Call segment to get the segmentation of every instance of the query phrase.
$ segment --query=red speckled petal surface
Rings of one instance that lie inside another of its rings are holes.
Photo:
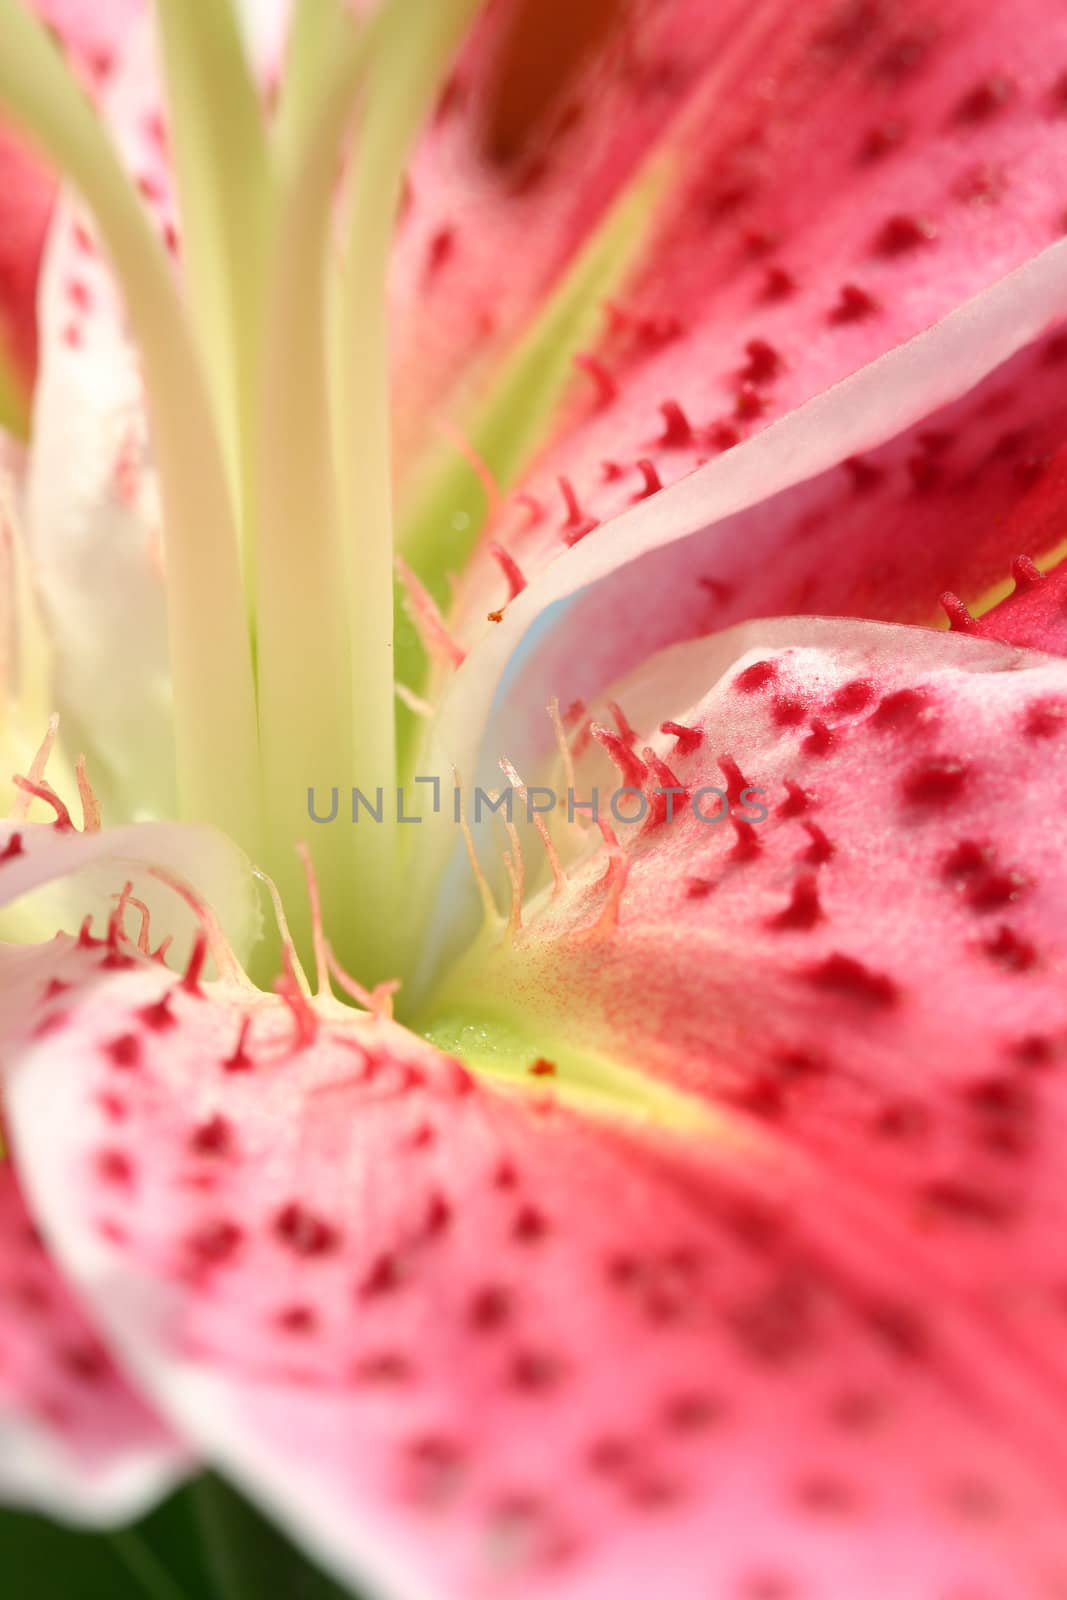
[[[162,1495],[188,1466],[185,1450],[125,1382],[48,1253],[28,1215],[12,1161],[0,1163],[0,1497],[5,1503],[47,1510],[65,1519],[104,1523],[132,1517]]]
[[[474,44],[459,65],[412,170],[410,200],[394,263],[397,403],[401,468],[430,443],[441,416],[460,425],[485,376],[532,321],[567,264],[652,153],[668,153],[675,165],[652,236],[613,303],[553,440],[524,483],[556,539],[568,515],[556,480],[568,477],[585,521],[607,521],[646,488],[645,459],[665,485],[922,329],[1061,236],[1064,218],[1059,174],[1067,147],[1064,89],[1067,19],[1046,0],[1009,7],[978,0],[813,0],[804,4],[709,5],[700,0],[626,5],[590,60],[571,69],[547,109],[503,155],[491,139],[493,105],[508,84],[508,63],[494,38]],[[536,570],[542,558],[526,504],[498,519],[494,535]],[[554,3],[542,23],[563,44],[574,36]]]
[[[433,1600],[713,1594],[720,1600],[836,1600],[856,1592],[923,1600],[981,1592],[989,1600],[1050,1600],[1063,1580],[1062,1443],[1047,1404],[1063,1378],[1053,1336],[1063,1312],[1028,1253],[1014,1254],[1009,1302],[1003,1305],[1005,1223],[928,1193],[907,1207],[878,1205],[812,1141],[787,1143],[727,1110],[697,1134],[582,1120],[541,1092],[532,1098],[484,1086],[395,1026],[186,984],[157,970],[133,969],[91,981],[94,953],[68,951],[70,989],[26,1015],[32,1036],[12,1048],[9,1098],[15,1143],[43,1230],[114,1344],[171,1419],[345,1578]],[[997,1113],[961,1094],[960,1125],[999,1126]],[[977,1138],[972,1158],[1020,1168]],[[1041,1265],[1055,1256],[1052,1216]],[[47,1114],[58,1094],[71,1114]]]

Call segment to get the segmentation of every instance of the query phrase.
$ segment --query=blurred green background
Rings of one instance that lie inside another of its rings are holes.
[[[0,1592],[17,1600],[347,1600],[360,1599],[341,1589],[306,1560],[222,1480],[207,1475],[182,1489],[134,1527],[105,1533],[76,1532],[31,1515],[0,1511]]]

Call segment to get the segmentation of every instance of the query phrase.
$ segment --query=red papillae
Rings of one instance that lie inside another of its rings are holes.
[[[1014,593],[977,621],[973,630],[978,636],[999,639],[1060,655],[1067,655],[1067,570],[1061,565],[1038,583],[1016,588]]]
[[[394,1594],[570,1596],[710,1593],[733,1600],[769,1593],[936,1596],[982,1581],[995,1595],[1039,1594],[1064,1557],[1059,1505],[1043,1485],[1063,1449],[1043,1407],[1064,1378],[1049,1334],[1062,1314],[1058,1292],[1030,1263],[1023,1201],[1041,1177],[1013,1146],[1050,1106],[1052,1083],[1020,1055],[998,1089],[974,1060],[942,1074],[936,1133],[903,1097],[872,1090],[806,1040],[781,1041],[780,1070],[794,1139],[721,1084],[726,1120],[718,1134],[668,1135],[584,1122],[554,1104],[544,1072],[535,1101],[477,1085],[445,1058],[393,1026],[324,1017],[309,1048],[280,1003],[217,992],[197,1001],[160,970],[143,967],[100,981],[98,952],[54,952],[71,987],[32,1012],[38,1038],[20,1049],[10,1088],[16,1148],[32,1174],[36,1204],[103,1325],[173,1417],[350,1577],[385,1583]],[[861,1156],[894,1168],[908,1203],[879,1207],[822,1127],[816,1103],[842,1097]],[[1008,1233],[1030,1288],[1024,1304],[999,1305],[991,1294]],[[843,956],[822,1004],[857,1008],[869,1032],[877,1004],[846,977]],[[110,1048],[118,1028],[139,1032],[137,1068],[117,1071]],[[140,1020],[166,993],[174,1026],[161,1034]],[[236,1078],[226,1067],[240,1033],[251,1068]],[[48,1118],[41,1099],[59,1092],[72,1114]],[[810,931],[755,933],[801,947]],[[707,921],[719,892],[682,915]]]
[[[940,601],[946,592],[974,605],[1011,575],[1016,557],[1049,557],[1063,540],[1067,411],[1063,385],[1067,341],[1057,327],[996,370],[977,388],[860,459],[855,457],[684,540],[641,557],[574,602],[566,629],[546,638],[511,717],[535,722],[547,681],[559,695],[589,697],[647,656],[676,640],[705,635],[752,617],[801,613],[853,615],[930,624],[943,617]],[[976,624],[978,634],[1058,652],[1067,640],[1061,629],[1061,579],[1052,578]],[[612,616],[612,629],[592,629],[593,617]]]
[[[675,89],[676,114],[693,118],[682,147],[695,167],[637,277],[620,298],[599,353],[619,392],[612,401],[580,384],[557,436],[524,486],[551,509],[534,529],[519,509],[496,518],[491,535],[515,554],[530,577],[565,547],[551,485],[566,474],[587,518],[605,524],[643,490],[641,460],[648,460],[666,485],[936,319],[1060,234],[1063,210],[1055,178],[1067,125],[1055,93],[1057,51],[1067,51],[1067,26],[1035,0],[1031,23],[985,4],[788,7],[757,7],[741,31],[731,19],[732,50],[717,47],[709,67],[691,50],[682,7],[666,8],[679,26],[667,54],[691,98]],[[588,92],[569,163],[559,149],[534,195],[551,215],[564,174],[575,198],[587,170],[583,142],[600,122],[601,102]],[[499,604],[500,580],[483,554],[460,599],[464,621],[480,627],[488,604]],[[471,246],[471,277],[457,273],[455,296],[472,295],[489,243],[485,231]],[[686,434],[662,442],[659,407],[668,400],[682,408]],[[787,273],[793,292],[766,298],[767,273]],[[940,482],[939,467],[915,463],[917,489]],[[873,155],[868,136],[879,128],[900,131]],[[432,309],[441,339],[456,325],[437,303]],[[415,351],[425,344],[416,319],[406,333]],[[658,343],[643,330],[668,326],[674,336]],[[605,459],[623,469],[606,482],[600,468]],[[510,223],[504,206],[494,213],[503,232]]]
[[[287,973],[276,1001],[204,985],[202,942],[180,979],[98,930],[7,972],[11,1123],[35,1206],[96,1316],[168,1415],[342,1569],[406,1596],[712,1594],[719,1600],[1052,1599],[1065,1585],[1061,1226],[1056,1069],[1067,1043],[1062,984],[1064,672],[966,638],[825,628],[768,638],[709,693],[667,694],[594,733],[625,780],[685,791],[671,810],[658,801],[635,843],[609,849],[539,911],[470,1004],[511,997],[542,1036],[525,1067],[537,1099],[508,1099],[398,1029],[316,1012]],[[418,161],[394,278],[402,460],[425,443],[427,415],[469,400],[643,156],[670,132],[693,160],[653,252],[611,312],[604,347],[583,353],[567,423],[464,592],[468,620],[524,587],[562,549],[608,534],[601,525],[938,316],[1054,236],[1063,223],[1055,174],[1067,135],[1058,53],[1067,25],[1034,0],[1008,18],[975,0],[748,7],[632,6],[635,28],[530,138],[509,128],[507,161],[489,172],[473,154],[485,107],[462,64]],[[568,701],[658,645],[766,611],[824,610],[926,620],[947,588],[971,602],[1021,554],[1044,555],[1062,538],[1063,341],[1053,333],[956,404],[892,441],[634,568],[571,617],[582,652]],[[683,1085],[717,1117],[713,1130],[670,1135],[577,1119],[556,1105],[561,1040]],[[49,310],[58,360],[108,338],[116,304],[90,237],[73,226],[55,259],[71,268]],[[973,630],[1060,647],[1060,582],[1029,586]],[[161,123],[140,105],[125,131],[143,194],[175,244]],[[82,842],[30,827],[0,834],[0,887],[42,881],[44,853],[87,854]],[[736,812],[747,785],[767,788],[771,818],[708,827],[687,810],[701,783],[724,788]],[[25,1416],[55,1351],[35,1346],[6,1401]],[[105,500],[133,507],[140,486],[136,443],[120,452]],[[95,1449],[103,1423],[86,1411],[73,1443]],[[107,1386],[109,1425],[134,1402]],[[591,603],[612,629],[583,629]]]
[[[647,1035],[648,1061],[702,1094],[746,1095],[770,1076],[781,1053],[807,1050],[848,1065],[847,1073],[823,1072],[815,1093],[802,1085],[797,1111],[815,1115],[825,1136],[851,1140],[854,1112],[889,1095],[940,1091],[939,1072],[1000,1073],[1039,1035],[1053,1055],[1063,1047],[1067,1013],[1056,978],[1062,958],[1063,834],[1056,798],[1063,781],[1067,673],[1059,664],[981,639],[849,623],[795,621],[760,625],[770,644],[731,664],[728,639],[682,646],[650,669],[656,717],[673,712],[653,747],[669,758],[668,779],[646,760],[645,791],[671,782],[695,797],[703,786],[718,787],[745,822],[743,789],[758,786],[770,820],[753,822],[743,851],[729,825],[702,825],[680,801],[674,820],[631,840],[619,932],[605,950],[573,948],[566,934],[596,918],[600,861],[578,876],[567,899],[546,902],[531,924],[529,939],[501,968],[533,1011],[546,984],[554,1007],[581,993],[591,1039],[609,1039],[657,1013]],[[999,959],[1002,931],[1033,954],[1023,966]],[[623,703],[646,709],[649,693],[639,673],[622,691]],[[695,876],[708,888],[705,904],[688,909],[685,884]],[[715,685],[703,695],[664,703],[671,692],[692,697],[702,666]],[[836,1119],[820,1097],[846,1095]],[[674,719],[703,738],[680,742]],[[888,1008],[875,1016],[864,1002],[880,998]],[[628,1033],[627,1056],[641,1056]],[[891,1058],[896,1082],[882,1078]],[[1028,591],[1041,597],[1053,579]],[[783,1081],[782,1110],[792,1107]]]
[[[524,947],[502,957],[491,993],[572,1040],[579,1009],[583,1042],[676,1082],[760,1128],[787,1167],[799,1150],[821,1170],[825,1197],[863,1194],[898,1239],[925,1239],[938,1261],[926,1300],[932,1304],[947,1282],[964,1284],[1000,1339],[1040,1366],[1043,1332],[1058,1316],[1059,1271],[1049,1232],[1061,1213],[1055,1137],[1060,1100],[1051,1071],[1067,1049],[1067,1010],[1059,977],[1065,957],[1062,913],[1067,830],[1058,801],[1064,783],[1067,674],[1061,665],[980,640],[847,624],[766,624],[765,642],[733,663],[710,691],[691,699],[707,646],[687,645],[655,668],[655,709],[705,733],[699,749],[671,751],[671,769],[693,797],[707,784],[734,794],[742,780],[761,788],[769,819],[746,826],[704,825],[685,806],[653,832],[627,830],[628,871],[613,938],[595,945],[574,936],[595,923],[604,898],[600,859],[572,876],[570,893],[528,916]],[[1013,1311],[995,1300],[1006,1249],[1026,1287]],[[622,695],[643,706],[640,674]],[[784,700],[802,708],[799,720],[778,715]],[[672,671],[679,698],[667,707]]]
[[[668,1078],[730,1113],[784,1172],[801,1156],[818,1168],[822,1206],[870,1205],[868,1238],[888,1255],[920,1247],[901,1329],[960,1294],[989,1340],[988,1357],[1044,1374],[1052,1412],[1062,1403],[1063,1364],[1045,1360],[1062,1308],[1056,1236],[1063,1208],[1056,1143],[1061,1104],[1054,1071],[1067,1049],[1067,1011],[1059,978],[1064,962],[1064,785],[1067,676],[1062,665],[976,640],[844,624],[777,623],[703,696],[693,694],[706,645],[676,651],[672,670],[661,661],[651,669],[652,701],[640,675],[620,692],[624,706],[672,716],[705,736],[698,750],[671,752],[671,768],[692,795],[705,783],[733,791],[743,778],[764,788],[769,820],[752,826],[701,826],[685,807],[673,823],[631,834],[626,880],[612,938],[589,943],[604,901],[602,860],[572,875],[568,898],[543,901],[516,952],[503,954],[490,986],[494,1004],[513,1004],[550,1039],[562,1027],[573,1044],[579,1014],[581,1042]],[[1048,592],[1023,569],[1027,600]],[[1041,1583],[1017,1577],[1019,1594],[1042,1593]],[[1007,1258],[1016,1292],[1000,1294]],[[1049,1458],[1049,1481],[1063,1479]],[[802,710],[783,720],[782,704]]]

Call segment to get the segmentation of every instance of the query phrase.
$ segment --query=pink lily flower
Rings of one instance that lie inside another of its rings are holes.
[[[342,1582],[401,1599],[1060,1600],[1067,1594],[1065,1296],[1058,1133],[1067,1032],[1067,596],[1064,592],[1067,20],[1048,0],[811,0],[790,4],[386,0],[381,7],[184,0],[49,12],[74,67],[20,0],[0,0],[0,218],[3,583],[0,744],[14,782],[0,836],[0,1496],[94,1525],[133,1517],[204,1464],[223,1473]]]

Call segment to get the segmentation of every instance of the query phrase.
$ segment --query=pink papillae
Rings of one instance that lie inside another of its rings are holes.
[[[108,1508],[127,1511],[176,1470],[171,1427],[346,1579],[409,1600],[853,1600],[1056,1600],[1067,1591],[1063,1202],[1058,1146],[1064,1111],[1067,667],[1015,646],[1063,642],[1062,575],[1036,576],[1062,538],[1064,298],[1054,254],[806,412],[799,404],[940,317],[1063,232],[1067,20],[1040,0],[1006,11],[971,0],[638,4],[596,6],[601,56],[568,55],[560,86],[511,49],[537,8],[498,6],[462,58],[415,164],[392,281],[400,467],[465,417],[593,229],[651,154],[680,161],[650,244],[605,312],[603,339],[581,352],[560,430],[489,531],[452,620],[412,573],[412,611],[454,676],[445,729],[477,743],[487,641],[502,657],[576,569],[591,581],[640,556],[548,630],[509,705],[541,720],[545,683],[575,711],[554,719],[582,775],[596,762],[649,800],[640,826],[604,816],[583,860],[550,858],[552,889],[521,904],[534,870],[507,838],[513,898],[505,943],[455,971],[444,1010],[515,1069],[515,1084],[480,1079],[385,1016],[388,992],[371,1018],[306,994],[290,955],[270,994],[210,980],[204,931],[160,925],[150,893],[186,874],[254,931],[244,864],[215,836],[166,827],[83,834],[36,776],[33,817],[0,828],[0,901],[91,866],[106,875],[93,906],[47,947],[0,951],[5,1163],[0,1182],[0,1428],[28,1446],[32,1493],[72,1509],[81,1468],[119,1474]],[[120,795],[132,766],[169,778],[144,749],[146,719],[118,693],[139,641],[103,626],[112,604],[160,650],[159,574],[149,563],[153,476],[118,301],[91,231],[71,211],[51,257],[30,521],[48,611]],[[165,137],[151,78],[127,66],[116,114],[137,180],[167,245],[178,255]],[[764,623],[653,659],[602,705],[605,683],[660,646],[778,610],[930,620],[941,600],[954,633],[830,621]],[[599,1063],[617,1098],[576,1110],[567,1062]],[[23,342],[31,241],[46,202],[35,190],[15,241]],[[491,750],[520,796],[537,766],[502,742]],[[977,619],[982,593],[1012,573],[1016,595]],[[167,1422],[157,1424],[116,1371],[115,1358]],[[421,896],[399,891],[396,916],[421,915]],[[687,1097],[663,1125],[663,1085]]]
[[[876,1041],[918,1002],[894,950],[852,940],[826,950],[811,931],[771,928],[804,870],[825,873],[825,908],[836,922],[830,866],[777,874],[755,916],[719,935],[750,949],[747,982],[763,996],[763,1025],[746,1043],[755,1070],[764,1038],[780,1043],[784,1109],[771,1116],[722,1067],[737,1026],[736,1009],[696,1038],[700,999],[658,1010],[653,938],[628,982],[646,995],[646,1022],[629,1022],[632,1051],[648,1063],[681,1036],[719,1121],[697,1135],[579,1119],[552,1100],[552,1028],[530,1060],[534,1099],[482,1084],[403,1030],[326,1011],[297,1015],[285,1001],[190,989],[145,963],[102,974],[99,952],[55,952],[73,987],[41,986],[10,1070],[11,1124],[39,1215],[110,1339],[172,1419],[348,1579],[385,1583],[396,1595],[688,1595],[836,1597],[856,1591],[871,1563],[912,1600],[969,1592],[1045,1594],[1067,1559],[1055,1486],[1065,1468],[1053,1410],[1066,1378],[1051,1335],[1063,1310],[1041,1201],[1055,1177],[1039,1150],[1057,1099],[1041,1048],[1013,1034],[995,1072],[965,1053],[925,1065],[886,1038],[877,1080],[839,1050],[852,1026]],[[613,943],[570,947],[574,968],[628,973],[635,902],[648,892],[638,852]],[[716,917],[722,886],[694,910],[666,873],[655,904],[674,898],[713,979],[703,928]],[[776,1011],[796,967],[828,1027],[801,1039],[804,1017]],[[840,841],[839,872],[857,872],[837,807],[821,813]],[[768,851],[792,829],[802,849],[812,842],[799,822],[769,824]],[[998,1292],[1009,1242],[1018,1294],[1006,1305]],[[947,879],[935,889],[948,903],[967,894]],[[945,1027],[959,1028],[948,984]],[[70,1115],[45,1115],[57,1093]]]
[[[483,152],[487,105],[500,98],[492,40],[460,63],[416,163],[394,266],[400,460],[411,461],[430,443],[427,420],[442,411],[462,417],[608,207],[653,152],[671,151],[677,164],[650,243],[606,310],[600,342],[587,352],[558,436],[524,487],[547,507],[547,530],[557,533],[555,478],[568,475],[588,516],[604,523],[641,487],[637,463],[650,458],[666,484],[926,326],[1061,235],[1064,211],[1055,175],[1067,144],[1063,86],[1067,24],[1045,0],[1009,11],[974,0],[907,0],[887,6],[844,3],[707,7],[701,0],[623,7],[610,42],[568,82],[563,96],[494,167]],[[522,560],[530,552],[519,512],[498,521],[493,534]],[[686,425],[663,428],[663,405]],[[434,245],[447,234],[447,259]]]
[[[577,595],[564,626],[544,631],[494,736],[511,738],[515,759],[523,755],[511,730],[539,727],[547,691],[588,700],[656,651],[679,640],[705,636],[755,617],[805,613],[945,625],[947,607],[959,628],[1039,561],[1058,560],[1067,490],[1063,464],[1067,425],[1062,382],[1067,343],[1059,318],[959,399],[932,408],[886,442],[857,454],[844,448],[832,465],[762,498],[757,488],[774,456],[771,434],[748,448],[767,452],[745,472],[743,449],[708,471],[725,486],[731,474],[753,485],[750,502],[732,515],[708,517],[705,528],[658,550],[651,535],[638,559],[620,563],[603,583]],[[880,402],[897,365],[902,374],[916,344],[852,380],[854,391],[824,396],[821,417],[803,407],[780,424],[780,453],[796,460],[828,452],[834,430]],[[1025,592],[976,623],[977,634],[1059,653],[1067,639],[1063,629],[1062,577],[1036,583],[1023,576]],[[486,567],[468,589],[470,631],[485,625],[474,608],[499,593],[500,577]],[[969,308],[975,334],[984,332],[982,299]],[[621,521],[602,547],[608,558],[626,524]],[[928,336],[931,354],[949,330],[947,322]],[[477,645],[471,650],[471,688],[478,663]],[[541,583],[553,586],[553,572],[541,570]],[[665,498],[661,526],[670,531]],[[717,488],[708,476],[709,505]]]
[[[971,634],[944,634],[872,624],[797,619],[759,624],[655,658],[619,691],[629,715],[653,735],[641,762],[629,751],[619,778],[644,789],[649,807],[641,826],[619,827],[630,866],[616,936],[606,950],[571,949],[571,936],[596,917],[603,895],[599,860],[571,873],[567,899],[545,898],[527,917],[525,946],[502,959],[501,976],[516,1004],[561,1018],[582,994],[585,1033],[636,1064],[664,1073],[697,1093],[765,1106],[769,1117],[813,1116],[819,1132],[874,1170],[878,1146],[857,1148],[855,1118],[867,1107],[872,1132],[892,1095],[923,1103],[956,1078],[1001,1076],[1029,1058],[1054,1060],[1066,1043],[1067,1012],[1056,977],[1063,959],[1064,824],[1056,800],[1063,778],[1067,670],[1060,661]],[[931,1124],[936,1158],[958,1165],[967,1154]],[[654,807],[658,790],[678,786],[670,820]],[[791,1074],[786,1059],[809,1057],[812,1074]],[[594,729],[620,762],[619,740]],[[893,1153],[883,1179],[892,1188]],[[1040,597],[1051,578],[1027,592]]]

